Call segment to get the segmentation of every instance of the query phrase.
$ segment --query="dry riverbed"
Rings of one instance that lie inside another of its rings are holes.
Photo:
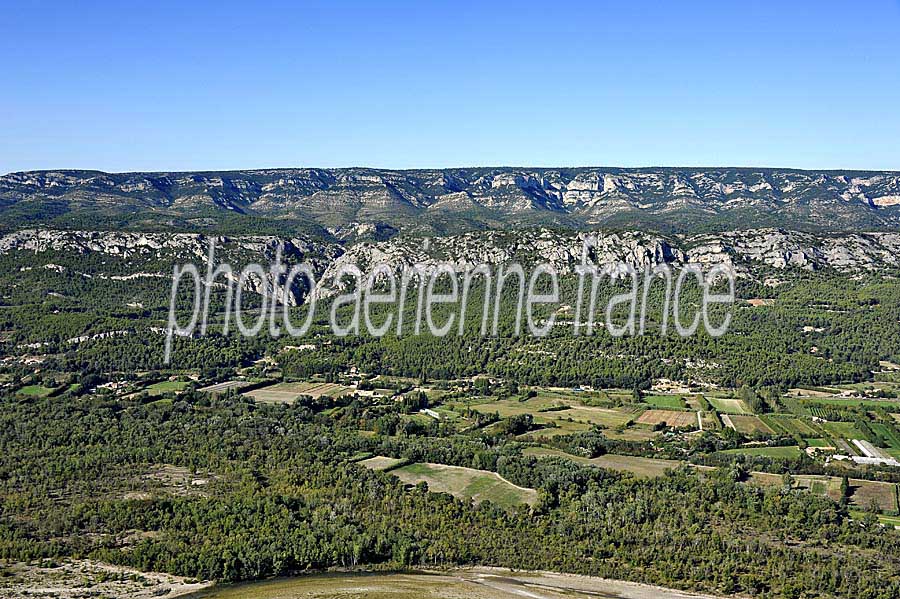
[[[198,593],[198,599],[397,599],[551,599],[716,599],[708,595],[700,595],[633,583],[582,576],[540,572],[517,572],[495,568],[467,568],[447,571],[394,574],[326,574],[217,587]]]

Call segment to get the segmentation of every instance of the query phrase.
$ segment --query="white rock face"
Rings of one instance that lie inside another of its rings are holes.
[[[459,273],[481,264],[494,265],[516,262],[528,267],[541,263],[550,264],[559,274],[571,274],[581,261],[586,236],[596,236],[596,244],[588,250],[588,262],[603,267],[626,264],[639,272],[664,263],[676,268],[689,263],[698,264],[707,269],[719,264],[731,267],[741,276],[753,276],[758,268],[818,270],[831,267],[846,272],[878,271],[900,267],[900,233],[875,233],[820,237],[805,233],[766,229],[707,235],[681,236],[673,239],[632,231],[619,232],[563,233],[545,229],[509,233],[483,232],[444,237],[429,238],[426,245],[422,239],[397,238],[382,242],[368,242],[354,245],[324,272],[318,294],[321,298],[337,293],[329,283],[342,266],[354,264],[366,274],[379,264],[387,264],[396,271],[417,265],[427,273],[434,272],[439,263],[448,263]]]
[[[581,261],[586,238],[595,238],[595,242],[587,251],[587,262],[603,267],[629,265],[639,272],[665,263],[676,268],[692,262],[708,269],[717,264],[729,265],[741,276],[770,280],[768,269],[835,269],[843,273],[875,272],[900,269],[900,233],[866,233],[820,236],[806,233],[769,229],[668,237],[635,231],[560,231],[543,228],[506,232],[486,231],[431,238],[396,237],[383,241],[365,241],[343,246],[298,237],[289,239],[267,236],[209,237],[197,234],[79,231],[36,229],[19,231],[0,237],[0,254],[47,254],[46,262],[38,267],[51,272],[63,273],[68,269],[57,262],[57,256],[98,254],[112,258],[109,269],[74,273],[87,278],[122,280],[158,278],[163,282],[171,278],[172,264],[195,263],[204,273],[210,238],[216,241],[216,265],[226,261],[238,269],[246,263],[260,263],[267,272],[279,246],[283,247],[285,264],[311,263],[319,282],[316,297],[326,297],[335,294],[334,277],[342,266],[354,265],[366,274],[379,264],[386,264],[397,272],[417,264],[427,273],[434,272],[439,263],[449,263],[458,273],[481,264],[496,265],[517,262],[528,268],[544,262],[561,274],[571,274]],[[281,288],[272,277],[262,278],[254,274],[244,280],[244,289],[260,293],[264,286]],[[300,276],[296,288],[280,300],[292,306],[306,298],[305,280]],[[370,231],[365,224],[357,224],[352,232],[362,234]],[[26,273],[33,268],[29,265],[20,269]],[[237,273],[230,280],[238,282]]]
[[[125,281],[141,278],[155,278],[171,281],[173,265],[193,263],[204,277],[211,242],[215,242],[215,265],[228,263],[237,271],[227,278],[233,283],[238,283],[241,267],[254,262],[262,265],[267,272],[280,247],[285,264],[308,262],[320,273],[343,251],[340,246],[316,242],[303,238],[282,239],[274,236],[257,236],[211,237],[199,234],[148,233],[128,232],[39,230],[19,231],[0,237],[0,254],[26,252],[30,254],[71,255],[99,254],[117,258],[116,274],[105,272],[77,272],[81,277]],[[296,288],[285,295],[280,284],[275,284],[274,277],[268,275],[265,281],[255,273],[249,273],[243,282],[243,289],[260,294],[264,285],[269,285],[279,300],[289,305],[297,305],[305,294],[302,277],[298,279]],[[63,273],[66,268],[49,261],[42,268]],[[166,264],[165,270],[150,272],[143,269],[148,263],[155,265]],[[122,274],[121,268],[133,269],[132,273]]]
[[[882,207],[892,206],[896,205],[900,205],[900,194],[896,195],[888,195],[872,198],[872,203],[877,206]]]

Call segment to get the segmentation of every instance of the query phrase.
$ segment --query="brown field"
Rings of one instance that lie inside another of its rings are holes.
[[[352,392],[352,388],[333,383],[311,382],[284,382],[247,392],[245,395],[263,403],[291,403],[304,394],[316,399],[324,395],[332,397],[338,397],[347,393]]]
[[[850,479],[850,486],[853,493],[851,496],[851,503],[861,508],[866,509],[873,503],[877,504],[882,511],[896,511],[898,508],[896,500],[895,485],[890,483],[879,482]]]
[[[688,412],[654,409],[650,409],[641,414],[638,418],[636,422],[640,424],[655,425],[665,422],[668,426],[675,427],[692,427],[696,428],[698,424],[697,416],[695,412]]]
[[[767,434],[773,434],[774,432],[764,423],[758,417],[749,415],[732,415],[729,417],[737,431],[746,434],[762,433]]]

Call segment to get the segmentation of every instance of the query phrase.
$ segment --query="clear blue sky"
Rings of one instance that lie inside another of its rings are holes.
[[[0,17],[0,172],[45,168],[93,168],[105,170],[185,170],[298,166],[372,166],[402,168],[477,165],[687,165],[756,165],[826,168],[900,169],[900,0],[835,1],[577,2],[340,2],[231,3],[227,2],[23,2],[6,2]]]

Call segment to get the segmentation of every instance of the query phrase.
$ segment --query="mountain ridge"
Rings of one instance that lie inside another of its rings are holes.
[[[893,230],[900,226],[900,171],[816,170],[745,167],[473,167],[438,169],[320,168],[290,168],[221,171],[108,173],[94,170],[49,170],[16,172],[0,177],[0,211],[14,227],[20,223],[58,224],[49,219],[93,215],[139,218],[206,215],[214,219],[225,213],[310,223],[334,233],[369,225],[386,230],[444,234],[469,230],[543,225],[585,229],[599,225],[637,227],[676,232],[781,226],[800,230],[827,231]]]

